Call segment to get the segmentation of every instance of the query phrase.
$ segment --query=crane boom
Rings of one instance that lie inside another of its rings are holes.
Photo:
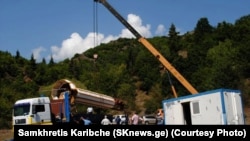
[[[169,71],[191,94],[197,94],[198,92],[181,74],[168,62],[160,52],[156,50],[154,46],[147,40],[138,32],[117,12],[107,1],[108,0],[95,0],[93,1],[98,2],[104,5],[119,21],[128,29],[129,29],[138,40],[141,43],[158,59],[167,70],[169,70]]]

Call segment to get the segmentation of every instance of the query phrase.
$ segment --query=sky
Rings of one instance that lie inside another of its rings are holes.
[[[56,63],[57,62],[72,58],[76,53],[80,54],[91,48],[97,47],[100,43],[106,43],[119,38],[136,38],[118,19],[101,4],[96,3],[92,0],[0,0],[0,50],[10,52],[14,57],[19,50],[20,55],[28,59],[33,55],[37,62],[41,62],[44,57],[48,63],[52,56]],[[234,24],[237,19],[250,14],[250,0],[159,0],[107,0],[108,3],[143,36],[147,38],[158,36],[167,36],[171,24],[175,25],[177,31],[181,34],[194,30],[199,19],[204,17],[208,19],[210,25],[216,27],[218,23],[225,21],[225,22]]]

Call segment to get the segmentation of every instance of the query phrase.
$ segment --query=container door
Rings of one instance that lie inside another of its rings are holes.
[[[234,94],[233,96],[232,94],[232,99],[231,99],[232,101],[233,121],[234,124],[244,124],[244,117],[242,108],[241,99],[241,98],[239,94]]]
[[[225,92],[224,95],[224,101],[225,101],[224,103],[227,120],[227,124],[245,124],[244,115],[243,111],[242,102],[240,94],[239,94],[232,92]]]
[[[185,124],[184,119],[183,109],[181,104],[179,103],[175,103],[177,104],[166,104],[165,109],[163,109],[167,111],[164,114],[165,119],[163,120],[165,120],[165,124],[178,124],[182,125]]]

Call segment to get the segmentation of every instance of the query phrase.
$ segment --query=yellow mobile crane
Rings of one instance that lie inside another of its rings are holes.
[[[197,90],[167,61],[158,51],[127,22],[106,0],[93,0],[96,2],[102,3],[113,15],[131,31],[138,40],[141,43],[159,60],[166,69],[176,77],[183,86],[192,94],[197,94],[192,96],[166,100],[162,100],[163,109],[159,109],[158,113],[162,120],[162,125],[172,125],[176,124],[181,125],[199,125],[197,124],[206,125],[218,125],[245,124],[244,109],[243,111],[241,93],[239,90],[221,89],[204,92],[203,94],[198,94]],[[173,91],[176,98],[177,94]],[[173,85],[172,88],[174,90]]]
[[[198,92],[181,74],[171,65],[167,59],[165,59],[163,55],[158,51],[155,48],[150,42],[141,35],[117,12],[107,1],[108,0],[95,0],[93,1],[98,2],[104,5],[119,21],[128,29],[129,29],[138,40],[141,43],[159,60],[162,64],[182,85],[192,94],[197,94]],[[177,95],[173,86],[172,85],[172,89],[175,97],[177,97]]]

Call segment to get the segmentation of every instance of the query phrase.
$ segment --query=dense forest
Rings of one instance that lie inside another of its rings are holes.
[[[15,56],[6,51],[0,51],[0,112],[0,128],[11,128],[11,121],[12,107],[15,101],[22,98],[36,97],[42,94],[49,96],[53,83],[60,79],[68,79],[76,83],[78,87],[105,94],[122,99],[127,105],[127,109],[139,111],[138,102],[143,102],[143,107],[146,113],[151,113],[161,106],[162,100],[174,97],[171,88],[172,84],[175,88],[179,96],[188,95],[191,93],[167,70],[163,66],[137,39],[129,39],[121,38],[88,50],[80,54],[76,54],[70,59],[66,59],[60,62],[54,62],[52,56],[49,62],[46,62],[44,58],[42,62],[37,62],[32,54],[30,59],[23,58],[17,49]],[[250,104],[250,15],[240,17],[234,24],[223,21],[215,26],[211,26],[208,19],[205,17],[199,19],[193,31],[181,35],[177,32],[174,23],[169,28],[169,32],[167,36],[154,37],[147,39],[192,85],[197,91],[202,92],[222,88],[241,90],[243,98],[244,105]],[[137,96],[140,93],[150,98],[141,100]],[[97,59],[92,56],[98,55]]]

